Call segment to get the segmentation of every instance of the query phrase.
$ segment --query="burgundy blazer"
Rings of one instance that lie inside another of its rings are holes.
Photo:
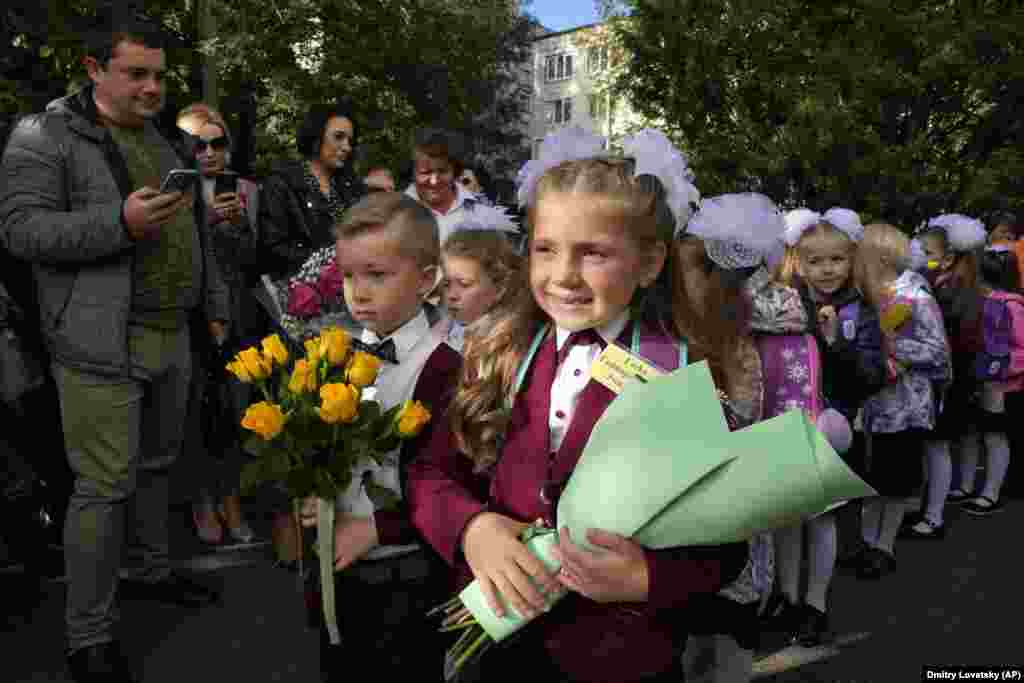
[[[445,428],[438,427],[446,424],[447,403],[455,386],[462,359],[461,355],[446,344],[442,342],[428,358],[417,381],[412,399],[423,403],[431,411],[432,419],[417,437],[403,444],[400,454],[399,478],[403,490],[407,489],[406,478],[406,468],[420,450],[431,442],[434,432],[446,432]],[[374,512],[374,517],[380,545],[398,545],[418,542],[422,540],[410,521],[407,503],[404,499],[398,507]]]
[[[649,598],[645,604],[599,604],[572,592],[556,608],[530,625],[556,666],[571,680],[624,683],[675,669],[688,632],[686,621],[698,617],[687,609],[692,597],[715,593],[737,577],[747,561],[747,543],[722,546],[644,550],[649,572]],[[460,549],[462,532],[471,517],[485,509],[527,522],[542,518],[552,521],[558,503],[545,504],[538,493],[548,478],[550,389],[555,377],[555,342],[552,334],[539,350],[513,408],[503,453],[488,484],[472,474],[472,462],[457,450],[450,429],[434,430],[430,444],[407,468],[407,499],[412,522],[440,555],[459,572],[461,586],[473,579]],[[582,393],[567,434],[550,464],[554,480],[565,480],[571,474],[595,424],[615,395],[601,384],[591,380]],[[632,328],[628,326],[618,341],[628,347]]]

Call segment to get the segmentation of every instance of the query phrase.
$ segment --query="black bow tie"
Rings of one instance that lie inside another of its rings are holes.
[[[602,349],[608,345],[592,327],[584,330],[571,333],[564,342],[562,348],[557,350],[556,355],[556,362],[559,366],[564,362],[570,350],[575,346],[588,346],[598,344]]]
[[[398,364],[395,344],[392,338],[376,343],[363,343],[360,345],[366,348],[362,349],[392,364]]]

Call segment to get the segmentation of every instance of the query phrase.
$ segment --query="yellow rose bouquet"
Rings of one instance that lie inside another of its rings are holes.
[[[260,346],[243,349],[227,366],[227,370],[241,381],[257,386],[261,400],[249,406],[240,424],[251,433],[242,447],[255,458],[243,467],[241,478],[242,491],[247,493],[264,484],[273,483],[285,489],[298,518],[300,501],[313,496],[318,501],[317,541],[325,614],[333,642],[338,640],[333,604],[334,502],[352,485],[356,472],[370,460],[381,466],[391,461],[402,441],[416,437],[432,416],[420,402],[408,401],[385,411],[377,401],[363,399],[363,390],[375,383],[382,360],[367,351],[341,327],[330,327],[304,342],[305,357],[293,358],[277,334],[264,338]],[[399,493],[378,483],[364,472],[359,483],[376,510],[397,505]]]
[[[378,402],[361,399],[363,390],[374,384],[382,361],[370,353],[354,348],[357,344],[343,328],[332,327],[304,343],[306,356],[293,359],[278,334],[263,339],[260,348],[252,347],[243,350],[226,366],[241,382],[255,384],[262,399],[248,407],[241,423],[251,434],[243,446],[256,459],[245,466],[242,473],[242,489],[250,492],[257,486],[271,481],[283,486],[292,500],[313,496],[332,501],[351,484],[353,468],[366,458],[382,464],[403,440],[416,436],[431,416],[423,405],[408,403],[383,411]],[[367,492],[375,504],[382,508],[397,502],[397,493],[372,486]]]

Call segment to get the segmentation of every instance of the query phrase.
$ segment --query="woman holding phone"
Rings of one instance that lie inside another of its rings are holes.
[[[190,463],[190,480],[194,484],[193,517],[199,539],[214,545],[224,540],[224,526],[234,542],[251,543],[255,534],[243,516],[238,491],[242,455],[237,436],[237,423],[248,400],[247,388],[236,381],[222,388],[215,384],[224,376],[222,357],[229,348],[228,340],[244,341],[263,332],[259,319],[254,321],[248,295],[246,254],[256,249],[255,213],[258,195],[256,184],[229,170],[230,152],[230,133],[222,115],[206,104],[198,103],[181,110],[176,123],[185,134],[185,158],[194,158],[200,179],[200,188],[207,207],[207,245],[212,247],[223,277],[230,290],[231,328],[221,335],[220,348],[213,348],[207,338],[194,341],[193,381],[186,431],[184,460]]]

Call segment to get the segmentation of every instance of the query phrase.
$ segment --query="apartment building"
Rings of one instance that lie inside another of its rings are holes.
[[[577,125],[607,137],[616,137],[632,116],[626,103],[615,101],[606,93],[597,92],[596,80],[602,72],[608,68],[608,50],[604,47],[584,47],[578,44],[581,32],[592,31],[601,24],[591,24],[564,31],[548,33],[533,40],[533,94],[528,126],[532,159],[537,156],[540,144],[546,135],[559,127]]]

